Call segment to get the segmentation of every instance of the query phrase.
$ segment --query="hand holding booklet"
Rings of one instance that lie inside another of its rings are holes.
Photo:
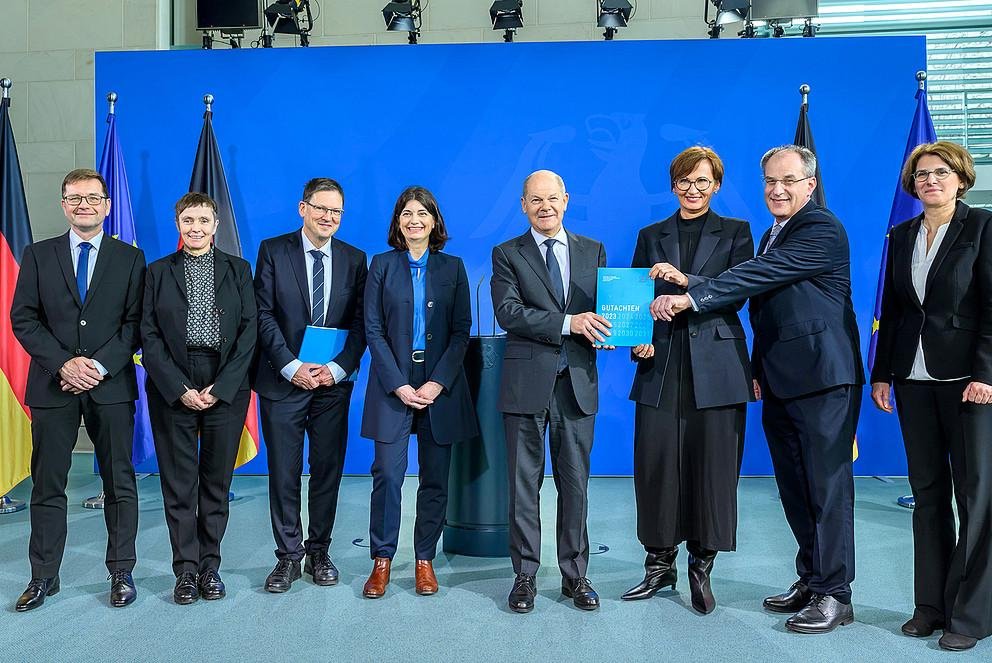
[[[649,308],[654,296],[654,283],[648,276],[650,270],[646,268],[598,268],[596,312],[612,323],[611,334],[607,342],[615,347],[631,347],[652,342],[653,323]]]

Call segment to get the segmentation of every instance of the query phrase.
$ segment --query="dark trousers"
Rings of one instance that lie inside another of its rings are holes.
[[[277,558],[299,560],[306,554],[326,552],[330,545],[346,449],[348,432],[348,414],[354,382],[343,382],[329,387],[320,387],[311,391],[295,389],[285,398],[278,400],[260,398],[261,422],[268,457],[270,511]],[[307,503],[309,520],[307,539],[303,540],[301,521],[301,500],[304,433],[309,441],[310,478]]]
[[[67,529],[67,505],[66,488],[72,450],[75,446],[81,417],[94,446],[105,494],[104,516],[108,533],[106,563],[108,570],[132,570],[136,562],[135,542],[138,515],[136,482],[132,461],[132,451],[135,407],[133,402],[101,404],[95,402],[85,392],[64,406],[48,408],[32,407],[32,443],[31,474],[33,482],[30,513],[31,531],[29,546],[29,558],[33,577],[49,578],[58,574],[64,551]]]
[[[550,404],[538,414],[519,414],[503,413],[506,438],[509,488],[510,555],[515,573],[536,574],[540,564],[541,537],[539,496],[545,473],[544,437],[548,431],[553,476],[557,492],[557,552],[559,567],[564,578],[585,577],[588,565],[589,549],[587,526],[587,494],[595,415],[585,415],[578,406],[567,371],[556,380]]]
[[[181,401],[169,405],[149,380],[147,391],[150,419],[159,467],[165,514],[173,555],[173,570],[176,575],[185,572],[199,573],[209,569],[218,570],[220,565],[220,545],[228,523],[229,513],[228,495],[250,396],[249,390],[240,391],[230,405],[221,401],[205,411],[196,411],[186,408]],[[193,382],[189,387],[199,390],[213,383],[219,368],[219,357],[216,352],[189,350],[188,374]]]
[[[815,593],[830,595],[849,603],[855,570],[854,531],[853,517],[854,495],[852,460],[854,435],[860,409],[862,387],[846,385],[791,399],[779,399],[763,384],[762,423],[768,442],[778,487],[786,517],[799,546],[796,562],[797,576]]]
[[[943,621],[949,631],[978,638],[992,635],[992,406],[960,402],[968,380],[951,382],[919,382],[901,381],[896,384],[897,409],[907,455],[909,479],[915,501],[913,516],[914,552],[914,594],[917,615],[932,621]],[[958,527],[956,534],[952,500],[957,504]]]
[[[429,409],[412,411],[411,431],[417,435],[419,474],[414,535],[415,556],[419,560],[433,560],[444,526],[448,493],[448,479],[452,446],[437,444],[431,431]],[[370,513],[370,556],[393,559],[397,547],[401,517],[401,491],[408,462],[408,439],[388,442],[376,441],[374,458],[371,470],[373,483]],[[418,389],[425,381],[423,363],[414,363],[410,378],[410,385]]]

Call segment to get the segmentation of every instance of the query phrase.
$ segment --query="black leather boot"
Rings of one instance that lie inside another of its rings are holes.
[[[709,614],[717,606],[711,590],[710,575],[717,552],[699,548],[690,550],[688,571],[691,596],[691,603],[694,609],[703,614]]]
[[[674,591],[677,578],[677,570],[674,566],[678,551],[677,546],[656,552],[647,552],[645,563],[645,575],[643,580],[637,585],[626,592],[621,596],[621,600],[640,600],[650,598],[663,588],[670,586]]]

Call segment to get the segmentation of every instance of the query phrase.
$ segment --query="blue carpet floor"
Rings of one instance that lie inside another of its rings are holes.
[[[585,614],[560,597],[553,536],[555,503],[553,485],[547,481],[542,503],[545,532],[536,608],[530,615],[514,615],[505,605],[512,578],[509,560],[439,556],[435,563],[441,591],[433,597],[420,597],[413,591],[412,514],[417,480],[409,478],[404,489],[405,519],[391,584],[382,600],[365,600],[360,593],[370,568],[368,550],[352,542],[367,537],[370,478],[344,478],[331,555],[342,574],[339,586],[318,588],[306,576],[285,595],[268,595],[261,587],[274,562],[265,477],[237,477],[221,571],[229,594],[224,600],[177,607],[172,601],[171,557],[157,476],[139,480],[140,527],[135,578],[140,597],[127,609],[108,608],[103,514],[81,508],[81,500],[99,491],[90,455],[75,455],[69,490],[69,533],[60,592],[38,610],[20,615],[12,609],[30,574],[27,560],[28,512],[0,516],[0,661],[10,661],[384,661],[841,661],[991,660],[992,642],[982,641],[973,651],[957,655],[939,651],[936,636],[921,641],[903,636],[898,629],[912,611],[911,512],[896,505],[895,498],[909,490],[904,480],[857,479],[856,517],[858,576],[854,588],[856,623],[820,637],[796,635],[784,630],[784,617],[761,611],[761,599],[792,584],[795,547],[771,479],[741,480],[738,552],[718,555],[712,581],[719,607],[709,616],[698,615],[689,608],[684,551],[680,552],[678,589],[635,604],[618,601],[618,596],[641,577],[643,555],[635,534],[632,482],[628,479],[595,479],[591,482],[589,528],[594,552],[588,572],[603,600],[600,610]],[[11,495],[27,499],[30,487],[25,481]]]

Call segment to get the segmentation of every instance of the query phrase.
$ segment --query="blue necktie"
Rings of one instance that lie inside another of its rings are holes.
[[[772,247],[782,229],[782,223],[775,222],[770,230],[769,237],[765,249],[763,253],[767,253]]]
[[[85,302],[87,291],[87,280],[89,268],[89,252],[93,247],[88,241],[79,243],[80,253],[77,265],[76,277],[77,287],[81,302]]]
[[[548,238],[544,243],[546,250],[546,263],[549,273],[552,287],[560,305],[564,307],[565,303],[564,288],[559,264],[553,250],[557,240],[553,238]]]
[[[323,260],[324,254],[318,250],[308,251],[314,260],[311,268],[312,278],[312,289],[311,298],[312,304],[311,317],[312,325],[317,326],[323,326],[324,322],[324,271]]]

